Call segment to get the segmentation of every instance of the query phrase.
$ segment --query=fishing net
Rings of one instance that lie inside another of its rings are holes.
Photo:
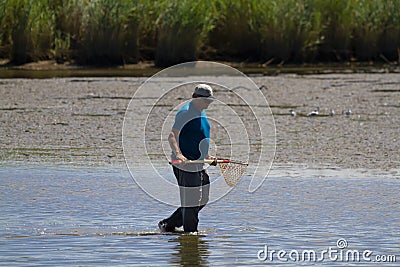
[[[218,163],[220,169],[227,185],[232,187],[236,185],[243,175],[246,169],[248,164],[243,162],[231,162],[227,163]]]

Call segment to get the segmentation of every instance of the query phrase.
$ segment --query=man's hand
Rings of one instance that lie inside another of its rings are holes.
[[[213,162],[209,164],[212,166],[217,166],[217,158],[212,156],[207,156],[207,159],[209,159],[213,160]]]
[[[177,160],[181,160],[183,162],[187,161],[187,159],[182,153],[178,152],[175,156],[176,156]]]

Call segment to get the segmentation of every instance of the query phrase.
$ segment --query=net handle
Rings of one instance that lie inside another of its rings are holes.
[[[210,164],[215,162],[216,161],[218,163],[228,163],[246,165],[247,167],[248,163],[246,162],[234,161],[227,159],[219,159],[215,160],[211,159],[205,159],[203,160],[188,160],[184,161],[180,160],[172,160],[171,159],[170,164],[193,164],[206,163]]]

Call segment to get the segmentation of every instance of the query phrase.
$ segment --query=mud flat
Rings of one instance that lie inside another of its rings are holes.
[[[351,168],[372,169],[388,171],[398,176],[400,163],[400,140],[399,136],[400,120],[400,75],[395,73],[358,73],[336,74],[301,75],[291,74],[275,76],[251,77],[267,98],[274,116],[277,142],[274,165],[300,164],[317,168]],[[102,78],[7,79],[0,80],[0,158],[1,162],[45,162],[81,165],[125,165],[121,139],[122,129],[125,111],[134,92],[146,78],[120,78],[108,77]],[[321,115],[314,117],[306,117],[317,106]],[[289,115],[291,108],[296,112],[296,116]],[[331,109],[335,111],[335,116],[328,116]],[[343,114],[348,108],[352,111],[350,115]]]

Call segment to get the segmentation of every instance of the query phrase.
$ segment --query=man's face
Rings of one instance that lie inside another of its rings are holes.
[[[207,109],[208,107],[212,102],[213,101],[209,101],[211,100],[205,97],[199,97],[194,100],[196,101],[198,106],[199,106],[199,108],[203,109]]]

